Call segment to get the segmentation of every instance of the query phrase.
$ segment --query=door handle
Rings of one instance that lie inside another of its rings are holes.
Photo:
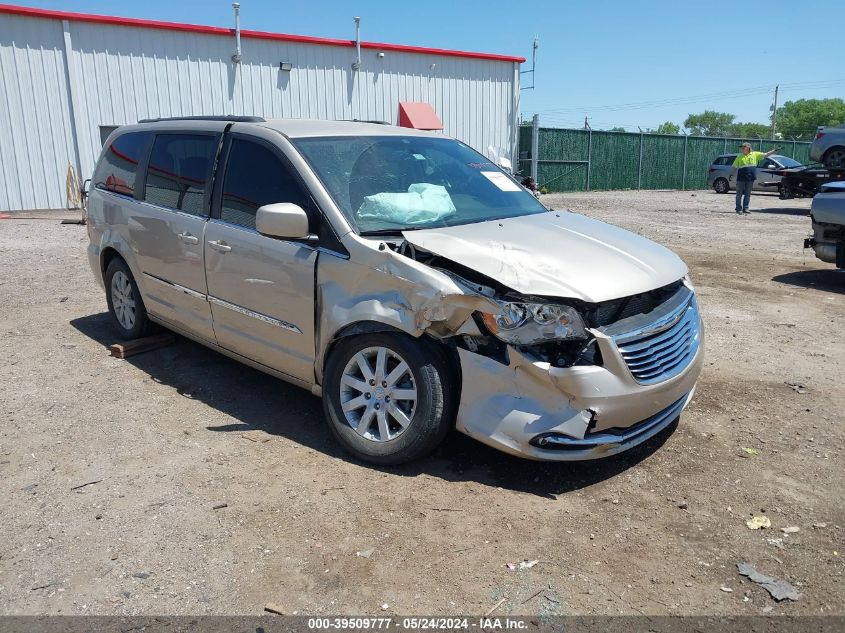
[[[198,244],[199,240],[200,239],[195,236],[189,233],[185,232],[183,233],[179,233],[178,236],[180,240],[187,244]]]
[[[220,252],[229,252],[233,249],[224,242],[220,240],[215,241],[208,241],[209,246],[216,250]]]

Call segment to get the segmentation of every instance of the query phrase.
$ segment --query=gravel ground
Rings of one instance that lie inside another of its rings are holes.
[[[85,228],[42,219],[0,219],[0,412],[0,488],[4,504],[0,528],[0,614],[259,614],[268,602],[288,613],[481,614],[500,602],[496,614],[843,614],[845,604],[842,481],[845,277],[800,248],[809,230],[808,203],[755,195],[749,217],[735,216],[731,197],[702,192],[619,192],[544,196],[545,202],[619,224],[675,249],[689,264],[705,319],[707,360],[695,399],[677,427],[628,454],[592,463],[546,464],[518,460],[454,434],[434,456],[407,467],[381,470],[349,459],[331,440],[317,398],[187,341],[122,361],[110,357],[104,347],[113,342],[102,293],[87,267]],[[800,601],[775,603],[763,588],[737,575],[737,562],[793,584],[802,594]],[[745,522],[757,514],[770,518],[771,529],[750,530]],[[537,559],[529,569],[510,571],[505,563]]]

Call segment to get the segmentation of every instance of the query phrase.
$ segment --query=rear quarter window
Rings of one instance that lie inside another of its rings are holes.
[[[138,166],[142,159],[146,147],[151,136],[149,132],[130,132],[117,137],[106,149],[95,171],[93,181],[96,188],[127,196],[134,196]]]

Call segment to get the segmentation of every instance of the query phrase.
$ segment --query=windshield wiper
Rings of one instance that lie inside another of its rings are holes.
[[[430,227],[404,227],[402,228],[394,228],[363,231],[359,234],[362,236],[388,236],[393,235],[400,236],[402,232],[418,230],[424,228],[432,228]]]

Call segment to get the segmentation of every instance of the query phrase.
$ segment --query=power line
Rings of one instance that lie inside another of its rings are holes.
[[[657,105],[672,104],[686,102],[693,100],[704,100],[720,98],[729,98],[745,96],[752,94],[760,94],[771,91],[767,86],[766,88],[759,88],[713,93],[691,97],[679,97],[639,102],[633,102],[625,104],[586,106],[569,106],[544,110],[539,111],[548,113],[557,112],[582,111],[606,111],[643,108],[650,107]]]
[[[538,110],[538,113],[545,114],[580,112],[607,112],[648,108],[666,105],[677,105],[709,101],[741,98],[754,95],[771,93],[773,86],[759,86],[750,88],[716,92],[685,97],[677,97],[655,100],[615,104],[587,106],[567,106]],[[845,78],[829,80],[820,80],[809,82],[798,82],[781,84],[781,91],[793,92],[799,89],[831,87],[845,83]]]

